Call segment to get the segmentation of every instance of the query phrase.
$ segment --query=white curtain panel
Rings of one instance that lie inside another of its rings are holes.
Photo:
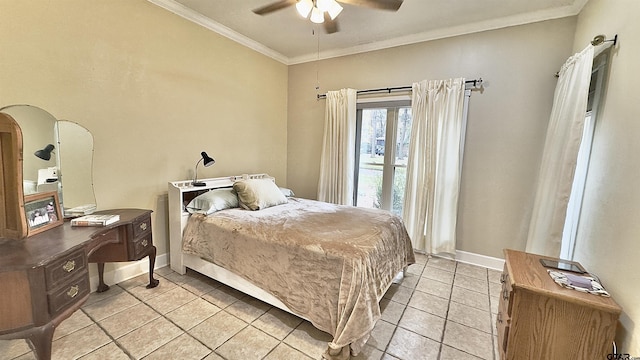
[[[463,78],[445,80],[425,81],[413,84],[412,101],[412,115],[413,119],[408,159],[403,219],[415,249],[429,253],[455,253],[456,241],[456,224],[462,156],[462,148],[461,143],[465,129],[463,125],[464,115],[464,102],[465,82]]]
[[[554,100],[548,127],[538,178],[537,187],[529,229],[526,247],[527,252],[557,257],[560,253],[563,229],[566,213],[574,176],[578,152],[582,136],[587,104],[594,52],[594,47],[590,44],[587,48],[568,59],[559,72],[559,77],[554,96]]]
[[[353,205],[355,159],[356,109],[356,89],[342,89],[340,90],[327,92],[325,118],[324,135],[318,191],[318,200],[338,204]]]

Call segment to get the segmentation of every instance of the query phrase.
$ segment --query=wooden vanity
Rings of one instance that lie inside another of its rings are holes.
[[[23,134],[21,128],[12,116],[0,111],[0,324],[0,339],[29,339],[39,360],[51,359],[51,343],[55,328],[65,319],[81,307],[90,294],[88,263],[94,262],[98,264],[99,292],[109,290],[103,279],[104,262],[136,261],[149,256],[149,287],[156,287],[159,282],[153,276],[156,253],[152,238],[151,210],[137,209],[117,209],[97,212],[93,214],[116,214],[120,216],[119,221],[105,227],[72,227],[70,222],[57,221],[45,229],[30,229],[26,218],[23,176]]]
[[[149,257],[149,287],[156,287],[159,283],[153,276],[156,252],[152,239],[150,210],[134,209],[118,209],[95,213],[116,214],[120,215],[120,221],[105,227],[72,227],[68,221],[63,225],[24,239],[0,239],[0,339],[26,338],[31,341],[39,359],[51,359],[51,343],[54,331],[57,325],[82,306],[88,297],[90,290],[88,263],[97,261],[99,272],[99,291],[104,291],[108,289],[103,280],[104,262],[131,261]]]

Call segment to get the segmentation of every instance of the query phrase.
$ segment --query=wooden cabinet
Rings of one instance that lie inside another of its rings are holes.
[[[153,278],[156,250],[152,242],[152,238],[150,210],[132,209],[115,209],[103,213],[120,214],[120,221],[105,227],[71,227],[69,222],[31,237],[22,239],[8,239],[0,238],[0,339],[26,338],[31,341],[39,359],[51,359],[51,342],[55,327],[79,308],[88,298],[90,290],[88,263],[98,261],[99,281],[103,291],[108,289],[103,280],[104,262],[133,261],[149,256],[149,287],[156,287],[159,281]]]
[[[502,286],[497,317],[498,347],[501,359],[604,359],[612,350],[612,343],[621,309],[612,298],[580,292],[562,287],[554,282],[540,262],[541,256],[505,249],[505,267],[501,278]]]

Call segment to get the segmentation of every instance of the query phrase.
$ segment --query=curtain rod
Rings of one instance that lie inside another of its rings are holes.
[[[356,94],[363,94],[377,92],[385,92],[390,93],[393,91],[403,91],[412,90],[412,86],[403,86],[399,87],[395,87],[381,88],[374,89],[358,90]],[[474,87],[482,85],[483,81],[482,77],[474,80],[466,80],[464,85],[470,85]],[[318,94],[316,99],[321,99],[326,98],[326,94]]]

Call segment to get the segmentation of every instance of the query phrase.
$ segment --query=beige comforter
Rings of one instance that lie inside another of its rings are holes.
[[[344,206],[290,197],[289,203],[257,211],[238,209],[223,210],[208,216],[192,215],[184,231],[183,248],[185,252],[197,255],[239,275],[275,296],[296,314],[310,320],[316,328],[334,335],[329,349],[345,349],[356,355],[363,346],[380,315],[379,301],[398,272],[415,261],[411,243],[401,219],[385,211]]]

